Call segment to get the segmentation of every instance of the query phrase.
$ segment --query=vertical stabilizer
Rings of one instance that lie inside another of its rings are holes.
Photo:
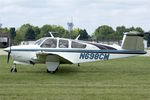
[[[144,45],[143,40],[144,34],[138,33],[140,32],[133,31],[131,32],[129,32],[125,33],[123,38],[122,45],[122,49],[131,50],[140,50],[144,51]]]

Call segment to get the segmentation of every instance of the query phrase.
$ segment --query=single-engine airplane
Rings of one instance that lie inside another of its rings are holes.
[[[11,71],[12,72],[17,72],[16,65],[19,64],[46,64],[48,74],[49,73],[54,73],[57,71],[60,64],[77,64],[85,62],[89,62],[101,60],[105,60],[121,58],[139,55],[144,54],[146,54],[146,51],[144,51],[143,34],[136,32],[128,32],[124,34],[121,46],[117,45],[109,45],[91,42],[83,41],[78,40],[79,36],[74,40],[72,39],[61,38],[55,37],[51,34],[51,37],[44,37],[38,40],[33,44],[35,45],[25,45],[11,46],[3,50],[8,52],[8,58],[7,62],[9,62],[10,54],[12,57],[13,61],[13,65]]]

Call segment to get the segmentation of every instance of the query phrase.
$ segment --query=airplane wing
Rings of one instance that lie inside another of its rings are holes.
[[[36,61],[37,60],[39,62],[44,62],[45,64],[47,56],[49,55],[50,57],[50,55],[54,56],[58,59],[59,59],[61,65],[61,63],[65,64],[65,63],[69,64],[67,63],[71,64],[73,63],[69,60],[55,53],[49,52],[40,51],[36,53],[37,57]],[[56,59],[51,59],[52,61]],[[35,61],[35,60],[34,59],[34,61]]]

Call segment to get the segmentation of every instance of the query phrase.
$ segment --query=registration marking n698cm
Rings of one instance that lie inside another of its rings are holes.
[[[89,59],[94,60],[92,59],[97,60],[99,59],[100,60],[108,60],[109,59],[109,55],[111,54],[107,53],[81,53],[79,59]]]

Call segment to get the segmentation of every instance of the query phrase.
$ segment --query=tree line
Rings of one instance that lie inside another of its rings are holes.
[[[56,37],[70,38],[68,37],[70,36],[68,30],[63,27],[59,25],[43,25],[42,27],[34,26],[29,24],[25,24],[20,27],[16,29],[14,28],[9,28],[11,29],[5,28],[1,28],[0,31],[2,33],[10,33],[11,35],[12,40],[13,44],[17,44],[21,42],[22,41],[34,41],[42,37],[46,37],[50,36],[49,32],[55,32],[52,34]],[[78,28],[73,29],[71,33],[72,33],[72,39],[75,39],[80,33],[80,37],[79,40],[86,40],[107,41],[117,41],[122,40],[123,34],[126,32],[133,31],[137,31],[144,34],[145,33],[143,29],[140,27],[133,27],[127,28],[124,26],[117,26],[115,30],[110,26],[106,25],[102,25],[95,29],[95,30],[91,37],[87,32],[86,29],[82,29]],[[148,31],[144,38],[148,41],[148,46],[150,46],[150,34]]]

